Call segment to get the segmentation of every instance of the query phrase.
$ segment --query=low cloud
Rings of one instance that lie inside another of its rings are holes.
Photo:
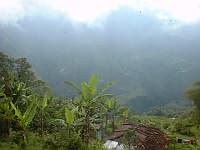
[[[105,0],[107,1],[99,0],[41,0],[0,0],[0,22],[3,23],[15,22],[23,17],[28,15],[32,15],[36,13],[49,13],[53,14],[53,13],[57,14],[58,13],[63,14],[75,21],[88,23],[89,22],[94,22],[99,18],[105,17],[114,11],[124,6],[136,10],[141,11],[145,13],[152,13],[156,17],[162,21],[171,20],[175,20],[179,22],[186,23],[192,23],[196,22],[200,20],[200,0],[189,0],[191,1],[185,0]]]
[[[11,22],[16,21],[20,18],[24,16],[25,12],[24,8],[20,0],[0,0],[0,22],[3,23],[7,23]]]
[[[200,20],[200,0],[143,0],[142,4],[143,6],[141,7],[145,10],[147,9],[153,11],[157,17],[158,16],[161,19],[167,19],[165,18],[172,19],[185,23],[194,23]]]

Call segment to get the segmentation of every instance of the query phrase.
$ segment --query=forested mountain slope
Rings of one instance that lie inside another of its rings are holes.
[[[183,103],[185,89],[190,86],[191,82],[200,78],[200,45],[198,40],[200,37],[200,25],[196,24],[192,26],[176,26],[176,22],[169,22],[163,23],[149,15],[145,15],[140,12],[136,12],[125,9],[121,9],[113,13],[98,25],[91,25],[75,23],[68,21],[62,16],[46,17],[48,16],[38,16],[26,17],[14,25],[9,24],[0,26],[0,50],[10,55],[27,57],[38,76],[47,81],[54,90],[55,94],[59,95],[72,96],[72,92],[65,88],[63,80],[71,80],[78,82],[88,79],[89,76],[94,73],[99,75],[103,80],[100,82],[104,83],[111,80],[115,80],[119,83],[112,89],[114,93],[119,96],[122,102],[132,105],[135,110],[140,111],[146,111],[154,106],[167,104],[173,102]]]

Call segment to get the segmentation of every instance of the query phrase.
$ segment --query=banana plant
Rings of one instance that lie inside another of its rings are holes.
[[[124,107],[117,103],[117,101],[114,97],[110,99],[106,102],[106,106],[105,106],[107,110],[106,117],[106,124],[105,126],[107,127],[108,118],[110,117],[112,122],[112,129],[114,133],[115,127],[115,123],[116,117],[120,118],[119,117],[125,120],[127,119],[129,115],[129,111],[127,107]]]
[[[16,115],[14,114],[13,113],[13,108],[11,104],[12,103],[19,107],[22,112],[24,112],[29,99],[28,98],[27,93],[28,89],[24,83],[15,81],[13,76],[10,76],[11,79],[9,83],[0,88],[0,114],[1,118],[2,118],[0,123],[2,127],[7,132],[7,136],[9,136],[9,130],[11,122],[12,121],[13,121]]]
[[[119,112],[120,106],[114,98],[109,99],[106,103],[107,110],[106,117],[106,125],[107,127],[108,118],[111,117],[112,123],[112,130],[114,133],[115,127],[115,119]]]
[[[20,109],[12,102],[10,102],[11,106],[13,109],[15,113],[15,115],[20,126],[22,130],[22,131],[26,131],[27,128],[32,121],[36,113],[36,111],[38,107],[38,101],[37,97],[31,96],[31,101],[30,106],[29,104],[25,112],[26,113],[22,113]]]
[[[14,103],[18,101],[19,100],[26,101],[26,94],[29,89],[26,85],[25,83],[21,82],[17,83],[14,83],[13,86],[13,95],[12,93],[13,101]]]
[[[3,90],[0,90],[0,121],[1,127],[0,132],[1,130],[1,135],[5,136],[3,137],[8,137],[10,134],[10,129],[9,131],[11,123],[11,122],[14,118],[13,112],[12,112],[13,110],[11,106],[10,105],[11,98],[7,97],[4,93]]]
[[[75,108],[71,110],[67,108],[65,108],[65,119],[68,132],[68,133],[69,138],[71,136],[70,131],[72,128],[75,122],[76,114],[77,109]]]
[[[78,108],[78,119],[82,121],[80,123],[82,126],[82,135],[86,143],[90,142],[89,141],[90,133],[91,129],[94,129],[95,131],[95,123],[99,123],[96,121],[100,118],[102,111],[103,108],[104,110],[104,106],[105,100],[113,96],[111,95],[113,94],[108,94],[106,93],[108,89],[109,89],[113,86],[114,82],[107,83],[102,89],[98,89],[99,78],[95,75],[92,75],[89,82],[82,82],[80,87],[76,85],[69,81],[65,81],[65,83],[74,89],[80,97],[79,98],[76,102],[75,104]]]
[[[128,107],[122,107],[121,110],[121,115],[124,119],[124,122],[128,119],[130,115],[128,114],[130,113]]]
[[[7,97],[9,97],[12,98],[12,102],[17,106],[21,109],[20,110],[24,112],[26,107],[27,107],[27,103],[28,104],[30,99],[28,97],[29,94],[27,93],[30,93],[30,88],[26,86],[26,84],[22,82],[17,81],[13,81],[10,85],[11,86],[10,91],[11,89],[11,95]]]
[[[41,102],[38,107],[39,107],[39,108],[41,112],[40,122],[41,126],[41,135],[43,139],[44,133],[44,117],[45,109],[48,105],[48,102],[50,98],[47,94],[42,98]]]
[[[65,119],[55,119],[55,121],[60,123],[61,124],[65,127],[66,127],[68,136],[69,138],[71,135],[71,131],[70,133],[71,129],[73,131],[75,126],[77,125],[77,121],[78,121],[76,117],[76,115],[78,112],[77,106],[75,109],[75,107],[71,109],[67,108],[66,107],[64,113]]]
[[[3,102],[0,103],[0,118],[2,118],[4,120],[12,120],[13,118],[13,111],[12,113],[13,110],[11,106],[10,105],[11,99],[6,97],[5,97]]]

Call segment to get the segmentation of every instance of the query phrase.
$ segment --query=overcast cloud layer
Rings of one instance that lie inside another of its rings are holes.
[[[0,23],[7,23],[11,22],[16,21],[28,15],[32,15],[36,13],[55,14],[61,14],[65,15],[75,21],[80,22],[89,23],[93,23],[100,18],[106,17],[108,15],[113,11],[118,9],[122,7],[128,7],[134,10],[140,11],[143,13],[150,13],[161,20],[161,21],[165,21],[174,20],[180,23],[189,24],[197,22],[200,20],[200,0],[83,0],[25,0],[0,0]]]

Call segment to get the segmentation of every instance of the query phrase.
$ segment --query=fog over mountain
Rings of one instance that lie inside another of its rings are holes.
[[[71,80],[78,83],[89,78],[90,75],[95,73],[101,77],[102,83],[112,80],[116,80],[117,84],[113,87],[113,92],[120,97],[120,101],[128,104],[133,107],[136,111],[146,111],[156,106],[165,105],[169,103],[174,103],[183,104],[184,92],[191,84],[195,80],[200,79],[200,45],[199,41],[200,37],[200,25],[198,21],[191,23],[183,23],[175,19],[168,19],[162,20],[147,11],[135,10],[124,6],[119,9],[114,10],[105,17],[101,19],[94,24],[88,24],[84,22],[75,22],[61,14],[48,15],[44,13],[40,14],[39,12],[25,16],[12,22],[5,23],[5,19],[1,21],[0,30],[0,50],[12,56],[21,57],[27,57],[38,76],[47,81],[57,95],[71,96],[72,92],[64,86],[64,80]]]

